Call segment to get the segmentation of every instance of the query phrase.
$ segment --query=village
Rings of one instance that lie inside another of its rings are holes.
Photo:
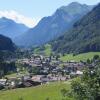
[[[18,59],[17,58],[16,63],[26,66],[22,68],[23,70],[23,68],[27,70],[27,73],[23,74],[20,72],[20,68],[17,68],[16,75],[15,77],[9,77],[9,78],[7,77],[0,79],[0,89],[9,89],[22,88],[35,86],[45,84],[49,84],[51,82],[66,81],[78,76],[81,76],[83,73],[83,71],[82,71],[86,65],[86,63],[84,62],[77,62],[73,60],[64,62],[65,61],[61,61],[58,57],[54,56],[46,57],[48,56],[38,55],[33,55],[29,58],[24,58]]]

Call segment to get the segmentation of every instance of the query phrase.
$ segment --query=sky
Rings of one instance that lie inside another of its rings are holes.
[[[83,4],[94,5],[100,2],[100,0],[75,0],[77,1],[73,0],[0,0],[0,17],[5,16],[3,17],[8,16],[8,18],[11,18],[11,16],[13,20],[16,20],[16,22],[23,23],[30,27],[32,27],[36,25],[39,20],[43,17],[52,15],[56,10],[58,8],[64,5],[67,5],[72,2],[78,2]]]

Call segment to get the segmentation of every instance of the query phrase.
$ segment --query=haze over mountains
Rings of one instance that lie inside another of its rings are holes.
[[[55,52],[70,53],[74,52],[76,53],[80,53],[94,51],[100,51],[100,4],[97,5],[99,6],[97,6],[90,12],[86,15],[80,20],[76,22],[73,26],[73,27],[70,31],[65,33],[64,35],[60,37],[56,40],[52,42],[53,49]]]
[[[40,46],[53,40],[55,41],[51,42],[53,51],[63,53],[73,53],[71,52],[79,53],[93,51],[100,51],[100,28],[99,30],[100,24],[100,4],[96,7],[93,9],[94,6],[84,5],[86,4],[80,4],[76,2],[74,2],[66,6],[64,6],[56,10],[56,12],[51,16],[45,17],[41,19],[39,23],[35,27],[30,29],[26,26],[23,24],[21,24],[17,23],[10,19],[3,17],[4,18],[0,18],[0,34],[3,34],[0,36],[1,44],[7,44],[8,45],[2,46],[6,48],[7,47],[5,46],[10,45],[4,42],[2,42],[3,40],[8,40],[8,43],[12,43],[11,44],[13,48],[13,43],[9,38],[7,39],[5,38],[9,37],[13,40],[16,45],[28,48],[29,47],[33,47]],[[2,48],[0,49],[3,50]],[[11,42],[9,42],[10,40]],[[3,35],[5,36],[2,36]],[[6,36],[8,37],[5,37]]]
[[[28,27],[23,24],[16,23],[16,22],[12,20],[5,17],[1,17],[3,18],[0,18],[0,34],[4,35],[11,38],[12,39],[13,39],[18,36],[22,34],[29,29]]]
[[[74,22],[75,22],[81,18],[90,11],[92,10],[93,6],[89,6],[84,4],[80,4],[76,2],[74,2],[68,5],[69,6],[64,6],[56,10],[56,12],[51,16],[45,17],[41,19],[37,26],[31,29],[30,29],[26,32],[18,37],[14,39],[14,41],[17,45],[22,46],[29,47],[43,45],[41,44],[47,43],[47,42],[52,40],[55,39],[60,36],[65,32],[67,31],[73,26]]]

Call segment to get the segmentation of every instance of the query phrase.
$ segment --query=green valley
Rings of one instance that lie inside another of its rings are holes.
[[[62,99],[61,90],[62,89],[64,88],[69,89],[70,87],[70,82],[60,82],[56,83],[52,83],[40,86],[34,87],[33,88],[31,87],[32,88],[18,89],[13,90],[1,91],[0,94],[0,100],[60,100]],[[67,100],[72,100],[70,99],[69,99]]]

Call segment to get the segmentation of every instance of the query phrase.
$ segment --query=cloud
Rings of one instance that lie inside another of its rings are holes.
[[[18,12],[12,10],[8,11],[6,10],[4,11],[0,11],[0,18],[3,17],[4,17],[14,20],[15,22],[24,24],[29,27],[33,27],[38,23],[39,19],[38,19],[27,17],[18,13]]]

